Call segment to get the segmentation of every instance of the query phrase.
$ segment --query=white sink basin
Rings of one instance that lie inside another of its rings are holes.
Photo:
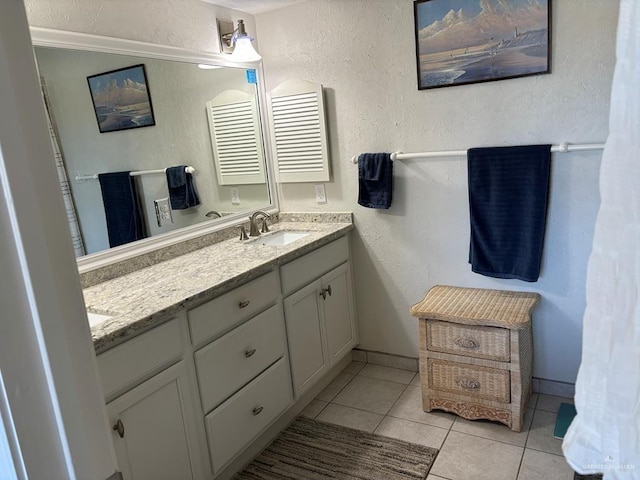
[[[309,232],[291,231],[279,231],[268,235],[258,241],[261,245],[278,246],[285,246],[309,235]]]
[[[92,327],[111,318],[113,318],[109,315],[99,314],[91,312],[87,312],[87,315],[90,327]]]

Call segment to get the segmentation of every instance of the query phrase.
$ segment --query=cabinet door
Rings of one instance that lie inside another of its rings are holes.
[[[194,440],[194,433],[190,427],[189,409],[186,395],[190,394],[184,362],[180,362],[158,374],[134,389],[110,402],[107,407],[110,424],[115,428],[112,432],[117,458],[125,480],[159,480],[192,479],[196,478],[192,460],[195,445]]]
[[[357,339],[351,278],[350,264],[346,263],[322,277],[321,299],[323,306],[326,328],[328,354],[330,367],[334,365],[349,351],[357,344]]]
[[[322,321],[321,298],[319,294],[321,284],[319,280],[301,289],[284,300],[285,317],[294,391],[297,400],[325,371],[328,367],[328,360],[325,356],[326,347],[324,345],[324,326]]]

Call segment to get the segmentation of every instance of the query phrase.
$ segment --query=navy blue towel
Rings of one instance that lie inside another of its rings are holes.
[[[468,180],[471,232],[469,262],[472,266],[472,271],[489,277],[518,279],[530,282],[538,281],[544,240],[551,158],[550,145],[532,145],[511,147],[477,148],[468,150]]]
[[[138,240],[146,237],[144,219],[138,197],[134,180],[129,171],[123,172],[107,173],[98,175],[106,218],[109,242],[111,248]]]
[[[187,209],[199,205],[200,201],[194,185],[192,175],[186,172],[186,165],[173,166],[166,169],[166,175],[170,201],[172,210]]]
[[[366,153],[360,155],[358,159],[359,183],[359,188],[358,203],[364,207],[382,209],[387,209],[391,206],[392,196],[393,164],[389,153]]]

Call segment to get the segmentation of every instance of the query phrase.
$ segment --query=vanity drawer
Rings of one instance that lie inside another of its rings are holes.
[[[289,368],[286,358],[282,358],[265,372],[215,410],[205,417],[205,421],[209,444],[210,453],[214,474],[218,473],[225,465],[288,407],[293,401]]]
[[[345,236],[331,243],[301,257],[281,267],[280,271],[282,280],[283,294],[285,295],[309,283],[335,267],[347,261],[349,257],[348,237]]]
[[[428,383],[431,390],[451,393],[505,403],[510,403],[510,371],[432,359],[428,359]]]
[[[195,360],[200,388],[203,410],[205,414],[247,383],[284,355],[286,346],[283,314],[281,304],[276,304],[266,311],[228,333],[195,353]]]
[[[276,272],[272,271],[189,311],[188,317],[193,345],[200,345],[205,341],[218,335],[242,320],[250,317],[276,301],[279,295],[279,286]]]
[[[107,399],[135,386],[159,371],[164,367],[182,357],[182,342],[179,321],[175,319],[134,338],[97,356],[97,364],[104,395]]]
[[[476,326],[471,326],[439,321],[427,320],[427,350],[433,351],[506,362],[510,361],[510,330],[503,328]]]

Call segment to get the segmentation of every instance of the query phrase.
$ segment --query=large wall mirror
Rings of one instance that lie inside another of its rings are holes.
[[[134,252],[138,244],[151,249],[157,239],[177,239],[186,231],[195,236],[201,228],[208,229],[238,221],[254,210],[273,208],[262,125],[261,98],[261,71],[252,65],[233,65],[222,55],[210,55],[183,51],[179,49],[78,34],[32,29],[35,54],[54,138],[54,150],[65,167],[83,249],[76,251],[91,258],[114,249],[110,230],[120,228],[108,219],[114,202],[114,194],[104,193],[110,186],[97,175],[116,172],[131,172],[135,207],[140,215],[143,233],[137,236],[142,239],[116,249]],[[165,208],[175,200],[175,191],[170,191],[164,169],[180,165],[193,167],[190,182],[200,200],[179,208]],[[116,187],[116,209],[121,207],[117,199],[127,197],[127,193],[118,192]],[[201,69],[202,62],[213,68]]]

